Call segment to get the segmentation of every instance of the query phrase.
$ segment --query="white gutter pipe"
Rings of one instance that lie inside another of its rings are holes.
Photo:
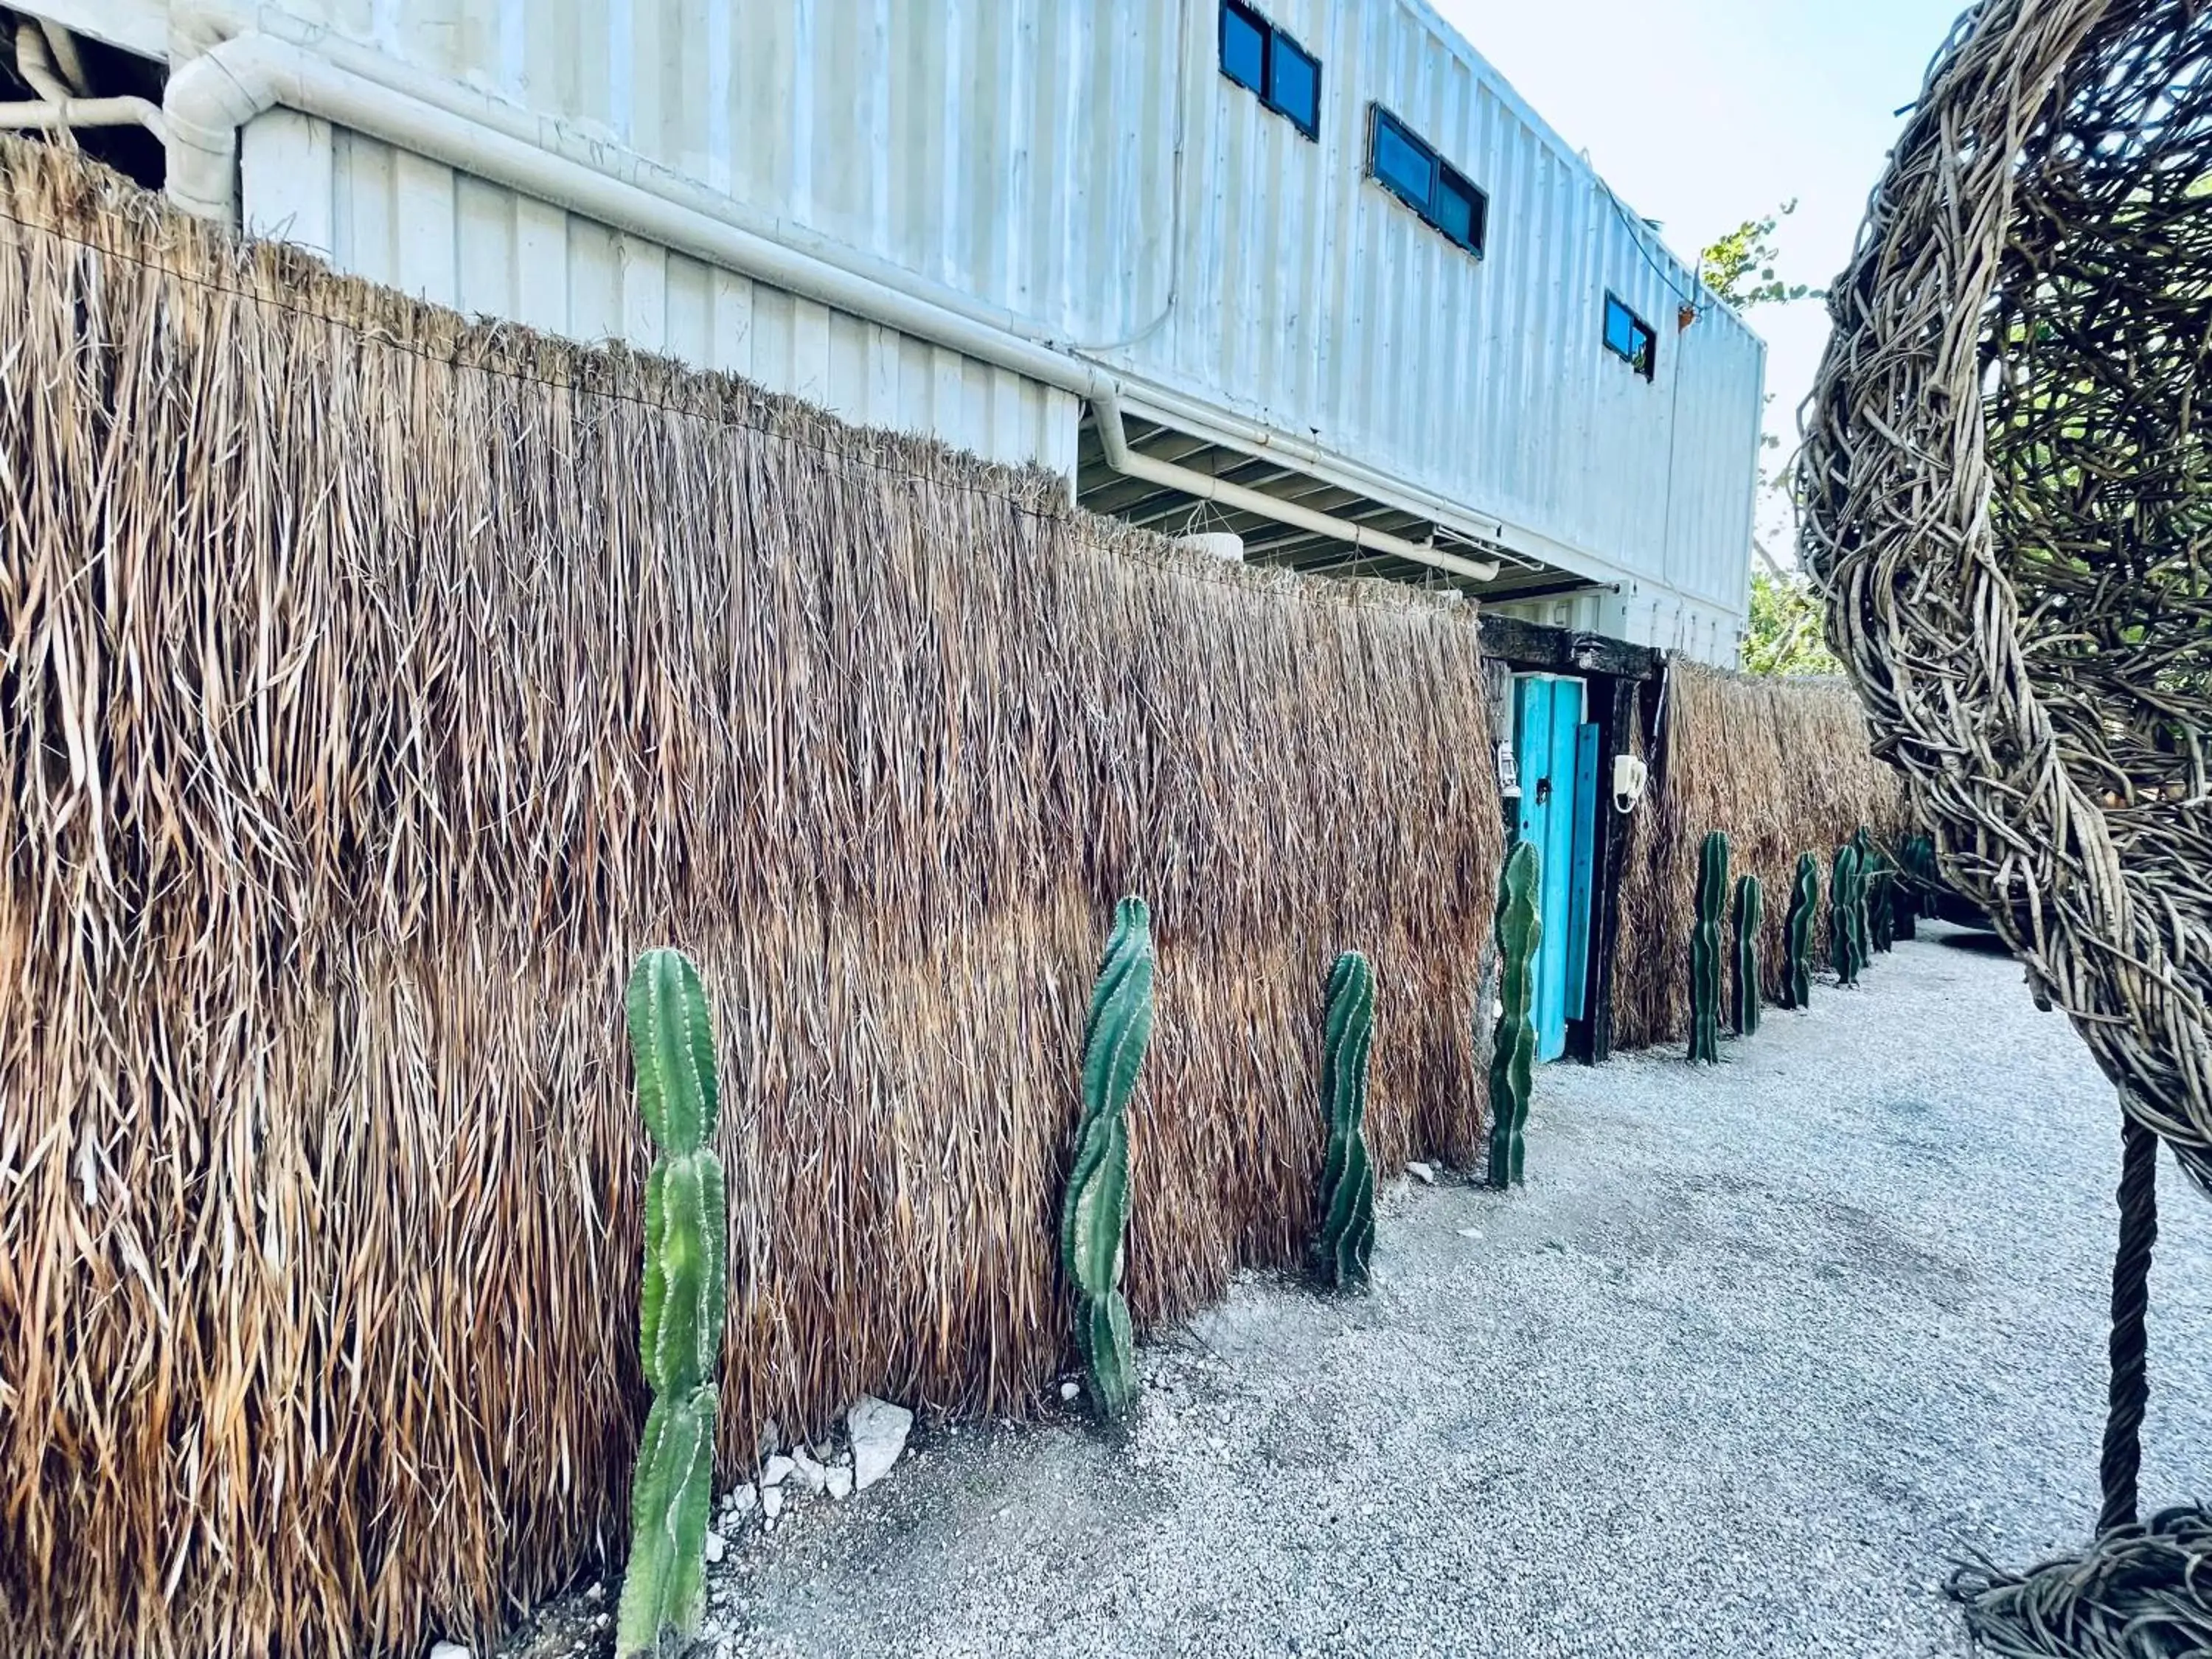
[[[146,128],[158,138],[167,138],[161,109],[146,99],[131,96],[87,98],[76,95],[82,85],[81,67],[75,66],[73,45],[66,79],[50,52],[50,38],[38,25],[27,21],[19,23],[15,40],[16,68],[23,79],[40,96],[37,101],[0,102],[0,129],[65,130],[138,125]],[[56,35],[67,41],[66,33],[57,29]]]
[[[1109,464],[1116,472],[1170,488],[1233,508],[1346,542],[1358,550],[1369,550],[1484,582],[1495,579],[1499,568],[1496,561],[1474,561],[1294,503],[1234,483],[1136,453],[1127,447],[1117,390],[1109,381],[1092,399],[1093,416]]]
[[[0,103],[0,130],[67,130],[134,125],[143,126],[158,139],[167,139],[162,111],[146,99],[137,97],[111,97],[34,102],[22,101]]]
[[[279,106],[319,118],[733,271],[1066,392],[1091,406],[1109,465],[1116,471],[1362,548],[1485,582],[1497,575],[1497,562],[1466,559],[1130,450],[1123,427],[1118,385],[1109,372],[876,277],[848,270],[687,205],[653,188],[651,173],[633,182],[343,67],[291,43],[258,32],[233,38],[173,71],[167,87],[168,195],[186,212],[235,223],[239,130],[254,117]]]

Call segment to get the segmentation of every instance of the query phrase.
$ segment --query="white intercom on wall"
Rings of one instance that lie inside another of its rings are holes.
[[[1615,811],[1624,815],[1630,813],[1639,802],[1648,781],[1648,768],[1643,760],[1632,755],[1623,754],[1614,757],[1613,774],[1613,795]]]

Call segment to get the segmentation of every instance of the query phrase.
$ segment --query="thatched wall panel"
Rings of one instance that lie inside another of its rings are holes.
[[[1625,1049],[1687,1040],[1689,935],[1693,923],[1698,848],[1709,830],[1723,830],[1730,840],[1730,875],[1758,874],[1765,891],[1761,969],[1769,1003],[1779,998],[1785,960],[1784,925],[1798,855],[1811,851],[1821,867],[1821,916],[1815,943],[1816,964],[1826,963],[1829,871],[1833,851],[1863,825],[1893,846],[1905,830],[1905,806],[1896,773],[1871,757],[1859,701],[1842,682],[1765,679],[1731,674],[1677,659],[1669,665],[1652,787],[1632,819],[1625,860],[1614,985],[1615,1046]]]
[[[1133,888],[1153,901],[1161,963],[1158,1045],[1135,1108],[1132,1297],[1147,1322],[1216,1296],[1236,1263],[1294,1261],[1311,1224],[1319,985],[1336,949],[1369,948],[1382,987],[1371,1129],[1381,1162],[1474,1157],[1484,1117],[1467,1028],[1500,847],[1477,634],[1469,606],[1204,564],[1066,509],[1056,478],[1009,473],[658,363],[472,326],[268,249],[242,252],[46,151],[0,145],[0,1641],[30,1653],[316,1654],[489,1632],[524,1600],[619,1552],[641,1388],[633,1349],[643,1140],[630,1100],[618,994],[635,951],[669,940],[692,950],[718,1000],[734,1224],[723,1462],[734,1474],[764,1419],[811,1426],[868,1388],[942,1411],[1025,1410],[1067,1357],[1051,1247],[1085,1002],[1112,898]]]

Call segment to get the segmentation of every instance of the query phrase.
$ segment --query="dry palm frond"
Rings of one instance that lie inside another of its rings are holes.
[[[1855,695],[1842,683],[1748,678],[1677,661],[1668,668],[1651,790],[1632,818],[1624,863],[1613,994],[1615,1045],[1626,1048],[1674,1042],[1686,1036],[1689,1018],[1689,942],[1695,909],[1697,851],[1705,834],[1717,829],[1729,836],[1731,875],[1757,874],[1768,895],[1788,894],[1800,853],[1811,852],[1820,864],[1825,931],[1829,856],[1862,826],[1893,846],[1905,830],[1903,796],[1896,775],[1870,756],[1864,719]],[[1769,1000],[1778,1000],[1787,967],[1784,903],[1768,903],[1760,957]]]
[[[867,1389],[944,1412],[1019,1412],[1046,1391],[1067,1345],[1051,1244],[1089,980],[1115,897],[1141,891],[1158,919],[1159,1028],[1134,1109],[1131,1299],[1153,1325],[1217,1297],[1237,1263],[1291,1263],[1308,1235],[1322,1146],[1316,1066],[1322,980],[1339,950],[1365,949],[1381,984],[1370,1137],[1380,1163],[1473,1158],[1484,1123],[1468,1025],[1501,839],[1474,609],[1394,589],[1223,568],[1068,509],[1057,477],[1000,471],[916,440],[855,430],[738,382],[461,320],[272,249],[243,249],[52,150],[0,148],[0,1644],[10,1652],[230,1656],[417,1650],[432,1631],[478,1636],[617,1547],[643,1393],[634,1346],[644,1146],[623,1054],[622,984],[641,948],[672,942],[701,963],[720,1016],[733,1255],[721,1442],[728,1480],[765,1419],[812,1426]]]
[[[622,985],[641,948],[675,943],[700,962],[720,1018],[732,1255],[721,1436],[728,1479],[766,1419],[807,1428],[867,1389],[947,1413],[1025,1410],[1067,1356],[1052,1244],[1085,996],[1114,899],[1144,893],[1157,927],[1158,1022],[1133,1118],[1132,1304],[1153,1325],[1217,1297],[1237,1263],[1292,1263],[1313,1226],[1322,983],[1340,950],[1365,950],[1379,981],[1369,1139],[1379,1164],[1474,1159],[1486,1115],[1469,1031],[1502,836],[1474,609],[1393,588],[1226,568],[1067,508],[1058,477],[995,469],[915,439],[856,430],[735,380],[457,319],[272,248],[242,248],[52,150],[0,142],[0,1644],[12,1651],[242,1656],[417,1650],[430,1631],[478,1637],[617,1547],[643,1391],[634,1347],[644,1143],[623,1057]],[[1854,804],[1816,816],[1838,835],[1870,814]],[[1832,772],[1810,755],[1771,787]]]

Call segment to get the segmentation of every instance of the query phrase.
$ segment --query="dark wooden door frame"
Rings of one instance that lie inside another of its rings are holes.
[[[1663,652],[1602,636],[1484,613],[1480,621],[1485,654],[1515,672],[1547,672],[1580,677],[1588,683],[1588,709],[1599,726],[1599,773],[1594,812],[1591,927],[1583,1018],[1568,1022],[1566,1058],[1587,1064],[1602,1063],[1613,1051],[1613,972],[1620,925],[1620,894],[1631,817],[1613,811],[1612,787],[1613,759],[1632,750],[1631,735],[1667,665]],[[1508,839],[1515,833],[1518,817],[1510,801],[1501,801]]]

